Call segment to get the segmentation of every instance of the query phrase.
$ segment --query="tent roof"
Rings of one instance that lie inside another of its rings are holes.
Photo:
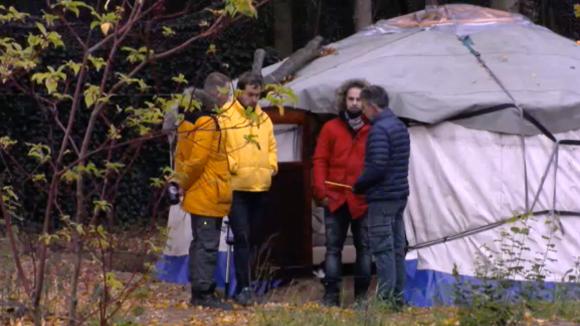
[[[335,90],[347,79],[362,78],[385,87],[391,99],[391,107],[399,116],[430,124],[441,122],[461,115],[499,106],[515,102],[553,132],[580,129],[580,48],[575,43],[544,28],[533,24],[521,16],[468,5],[447,5],[430,14],[423,11],[380,22],[360,32],[330,45],[337,53],[318,58],[300,70],[287,86],[292,88],[299,97],[298,107],[317,113],[336,113],[334,102]],[[507,109],[460,120],[464,126],[498,132],[535,134],[539,131],[529,123],[522,124],[517,109]],[[460,38],[467,35],[472,47],[507,90],[507,94]],[[264,69],[264,75],[276,68],[277,64]]]

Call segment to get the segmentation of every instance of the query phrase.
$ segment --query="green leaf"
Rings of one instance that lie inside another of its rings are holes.
[[[85,233],[85,231],[82,224],[75,224],[75,228],[77,233],[80,235],[84,235]]]
[[[186,78],[185,80],[185,76],[181,73],[177,76],[172,77],[172,81],[176,82],[178,84],[187,84],[188,82]]]
[[[256,145],[259,150],[261,150],[261,147],[257,139],[258,138],[257,135],[250,134],[248,135],[244,135],[244,138],[248,144],[252,144]]]
[[[265,88],[267,92],[266,99],[273,106],[278,107],[280,114],[283,115],[284,113],[284,105],[296,105],[298,102],[298,98],[295,94],[291,89],[278,84],[268,84]]]
[[[43,144],[39,144],[27,143],[26,144],[30,149],[27,155],[35,159],[41,164],[43,164],[49,161],[51,157],[51,150],[49,146]]]
[[[17,144],[17,141],[13,139],[8,136],[3,136],[1,137],[0,138],[0,147],[1,149],[6,151],[7,150],[14,145]]]
[[[47,34],[47,31],[45,26],[42,24],[38,22],[36,24],[37,27],[44,36],[48,35]]]
[[[94,20],[96,21],[92,21],[90,25],[90,28],[91,30],[97,27],[98,26],[100,26],[101,22],[98,20]]]
[[[126,59],[127,61],[131,63],[142,62],[148,57],[146,56],[151,56],[154,52],[146,47],[142,47],[138,49],[136,49],[129,47],[122,47],[121,50],[129,53]]]
[[[164,180],[160,178],[150,178],[150,185],[155,188],[163,188],[165,185],[165,180]]]
[[[94,163],[90,162],[86,165],[78,165],[76,168],[77,172],[87,175],[92,175],[99,178],[104,176],[106,171],[98,169]]]
[[[234,16],[239,13],[245,16],[254,18],[257,17],[257,11],[253,4],[252,5],[252,0],[225,0],[225,10],[230,16]]]
[[[121,169],[125,167],[125,164],[117,162],[108,162],[108,160],[105,164],[106,169],[109,170],[116,172],[114,173],[119,173]]]
[[[52,78],[50,77],[45,80],[45,85],[49,94],[51,94],[55,92],[58,86],[58,82]]]
[[[108,131],[108,138],[112,140],[116,140],[121,139],[121,135],[119,131],[115,126],[111,125]]]
[[[80,69],[82,65],[82,64],[74,62],[75,61],[69,60],[66,64],[66,66],[72,70],[74,74],[74,75],[78,75],[79,71],[80,73]]]
[[[110,211],[112,207],[112,205],[105,200],[95,200],[94,202],[93,200],[94,210],[97,213],[101,212],[105,212],[105,213]]]
[[[211,54],[215,54],[217,51],[216,45],[212,43],[212,45],[211,43],[206,51],[206,54],[211,55]]]
[[[0,23],[5,23],[21,21],[21,22],[25,20],[26,18],[30,16],[29,14],[20,12],[17,10],[12,6],[11,5],[8,9],[6,14],[0,14]],[[3,7],[2,10],[6,10],[6,7]]]
[[[56,32],[51,32],[47,35],[47,39],[55,48],[64,47],[64,43],[62,40],[61,35]]]
[[[103,58],[99,57],[94,57],[91,55],[90,54],[88,58],[97,71],[100,71],[106,64],[105,60]]]
[[[100,90],[99,86],[95,85],[89,85],[85,90],[83,94],[84,94],[84,99],[86,107],[89,108],[98,100],[100,94]]]
[[[47,25],[47,26],[51,27],[54,26],[54,22],[59,18],[58,16],[54,15],[48,13],[43,10],[43,16],[42,16],[45,21]]]
[[[167,26],[163,26],[162,31],[163,36],[167,37],[171,37],[177,34],[176,33],[172,28],[171,28]]]
[[[59,80],[66,80],[67,77],[65,73],[62,72],[65,66],[61,66],[56,70],[52,67],[48,65],[48,72],[40,73],[36,73],[31,76],[31,81],[38,83],[36,84],[40,84],[44,83],[49,95],[53,93],[57,90]]]
[[[80,175],[78,172],[72,169],[69,169],[63,173],[61,177],[65,182],[69,184],[74,182],[79,179]]]
[[[53,97],[60,101],[67,100],[73,100],[73,97],[71,95],[67,94],[63,94],[56,92],[52,94]]]
[[[27,40],[29,46],[32,47],[38,46],[41,45],[44,40],[39,36],[37,35],[29,34]]]
[[[32,179],[33,182],[47,182],[47,179],[45,174],[37,174],[33,176]]]
[[[147,85],[143,79],[133,78],[131,78],[124,74],[120,73],[116,73],[119,77],[120,81],[127,84],[128,85],[134,84],[138,84],[140,91],[143,92],[150,88],[151,87]]]
[[[91,12],[95,12],[94,8],[82,1],[62,0],[61,0],[56,4],[51,7],[62,7],[65,11],[69,11],[73,13],[78,17],[79,17],[80,13],[80,8],[85,8],[91,11]]]
[[[123,283],[117,279],[116,274],[112,272],[108,272],[107,274],[106,272],[106,282],[109,288],[113,290],[114,291],[119,291],[123,289],[124,287]]]

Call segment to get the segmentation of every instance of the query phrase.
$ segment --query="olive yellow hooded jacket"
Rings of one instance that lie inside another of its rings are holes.
[[[210,217],[224,217],[229,213],[232,197],[231,181],[226,152],[226,146],[224,136],[221,132],[217,120],[207,115],[203,115],[192,122],[187,120],[182,122],[178,129],[178,139],[175,157],[175,179],[185,191],[182,205],[184,210],[192,214]]]
[[[227,151],[230,171],[232,175],[231,183],[233,190],[238,191],[260,192],[269,190],[272,178],[278,171],[277,154],[277,145],[274,135],[273,124],[268,115],[257,106],[252,110],[246,110],[238,100],[225,104],[219,117],[220,123],[223,127],[221,132],[226,136]]]

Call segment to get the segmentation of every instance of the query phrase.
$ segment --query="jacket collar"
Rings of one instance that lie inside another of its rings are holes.
[[[385,108],[373,119],[371,123],[373,124],[379,121],[389,118],[396,117],[395,115],[389,107]]]
[[[231,102],[226,103],[224,106],[225,108],[229,108],[228,111],[232,109],[240,113],[240,114],[244,114],[246,110],[246,109],[243,105],[239,100],[235,99],[233,103]],[[258,103],[254,109],[257,114],[261,114],[262,111],[260,106]]]

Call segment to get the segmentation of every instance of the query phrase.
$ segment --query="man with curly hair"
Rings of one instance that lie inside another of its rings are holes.
[[[323,126],[318,139],[313,160],[313,193],[315,198],[325,209],[326,248],[325,267],[325,294],[322,303],[329,306],[340,306],[340,291],[342,259],[342,251],[349,227],[351,228],[356,252],[355,277],[354,281],[355,291],[355,301],[360,302],[365,299],[371,278],[371,256],[366,224],[366,217],[367,205],[363,196],[355,195],[351,189],[363,169],[365,153],[365,146],[370,127],[363,118],[359,92],[368,84],[363,80],[347,80],[337,91],[337,104],[340,116],[331,120]]]

